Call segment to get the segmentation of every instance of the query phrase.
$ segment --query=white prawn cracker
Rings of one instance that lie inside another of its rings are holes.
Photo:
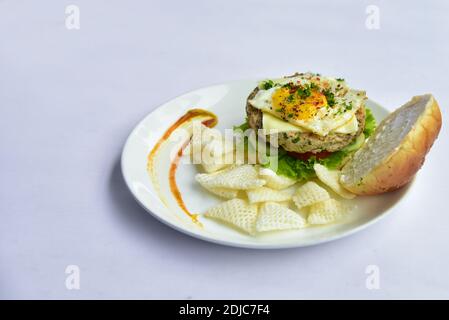
[[[222,169],[228,166],[228,165],[222,162],[218,162],[216,163],[202,163],[202,166],[205,172],[206,171],[208,173],[212,173]]]
[[[297,180],[287,177],[281,175],[277,175],[273,170],[266,168],[261,168],[259,172],[260,176],[265,180],[266,180],[266,186],[278,190],[287,188],[291,186],[297,182]]]
[[[290,199],[286,201],[275,202],[278,204],[284,207],[289,208],[290,208],[291,199]]]
[[[222,203],[208,210],[205,214],[206,217],[212,218],[223,221],[229,223],[242,230],[250,234],[254,234],[258,214],[257,205],[251,204],[244,200],[240,199],[233,199]]]
[[[250,165],[241,165],[243,166],[231,167],[214,173],[206,174],[208,173],[197,174],[195,178],[203,187],[207,189],[214,188],[224,188],[241,190],[245,190],[257,188],[262,186],[265,184],[265,180],[258,178],[258,173],[254,166]]]
[[[206,189],[210,192],[214,194],[223,198],[230,199],[236,198],[238,195],[238,190],[233,189],[223,188],[218,187],[216,188],[212,188]]]
[[[186,148],[185,152],[191,154],[192,158],[194,164],[200,164],[202,161],[202,153],[203,149],[211,139],[209,137],[207,141],[204,137],[205,133],[209,133],[210,131],[215,132],[213,131],[217,129],[212,129],[200,123],[194,122],[192,126],[192,135],[190,143]]]
[[[290,200],[295,190],[293,189],[277,190],[265,187],[261,187],[255,189],[247,190],[247,195],[250,203],[255,203],[272,201],[275,202],[281,202]]]
[[[209,143],[203,147],[201,154],[201,164],[205,171],[208,173],[214,172],[229,166],[234,163],[234,151],[233,146],[223,140],[214,140]]]
[[[226,148],[229,146],[225,142],[223,138],[222,134],[219,130],[214,128],[210,128],[201,123],[194,122],[192,126],[192,135],[191,142],[192,148],[191,152],[195,152],[198,156],[200,151],[207,147],[211,150],[208,151],[214,154],[221,154],[226,152],[224,151],[230,151]]]
[[[307,206],[326,200],[330,198],[329,193],[323,188],[313,181],[309,181],[303,185],[298,188],[292,199],[297,207],[300,209]]]
[[[317,163],[314,167],[315,172],[320,181],[329,187],[335,192],[342,197],[346,199],[352,199],[356,196],[342,187],[339,181],[340,179],[341,172],[337,170],[331,170],[322,165]]]
[[[208,174],[222,169],[229,166],[233,163],[234,154],[233,141],[228,141],[223,138],[220,131],[216,129],[212,129],[202,124],[193,126],[193,133],[191,141],[186,150],[191,156],[194,164],[201,164],[203,168]]]
[[[257,219],[256,226],[256,231],[259,232],[278,230],[296,229],[306,227],[306,220],[294,211],[285,207],[280,204],[272,202],[267,202],[260,207],[259,211],[259,215]]]
[[[212,173],[230,166],[233,163],[226,160],[230,158],[232,162],[233,151],[228,152],[230,153],[220,155],[210,159],[203,159],[201,163],[201,165],[206,173]]]
[[[342,218],[346,214],[346,209],[344,205],[340,202],[334,199],[327,199],[327,200],[311,205],[309,209],[309,214],[307,220],[309,224],[325,224],[333,222]]]

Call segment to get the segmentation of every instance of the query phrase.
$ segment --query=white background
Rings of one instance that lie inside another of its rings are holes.
[[[160,104],[182,93],[200,87],[232,80],[286,75],[298,71],[313,71],[346,78],[350,85],[367,90],[368,96],[390,109],[398,107],[413,95],[432,92],[439,102],[445,119],[449,94],[447,76],[449,65],[449,2],[445,1],[335,1],[88,1],[41,1],[1,0],[0,8],[0,298],[224,298],[449,298],[448,136],[445,124],[412,189],[397,211],[381,222],[358,234],[332,243],[301,249],[258,251],[224,247],[192,239],[161,224],[139,207],[126,188],[119,169],[119,157],[126,137],[137,122]],[[79,265],[81,272],[81,289],[68,291],[65,286],[65,267],[71,264]],[[65,6],[77,4],[81,11],[81,29],[68,31],[65,26]],[[380,30],[369,30],[365,27],[366,7],[372,3],[380,8]],[[380,268],[380,290],[367,290],[365,268],[372,263]]]

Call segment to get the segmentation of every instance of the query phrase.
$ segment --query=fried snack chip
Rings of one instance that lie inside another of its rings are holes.
[[[325,224],[333,222],[343,217],[345,213],[345,208],[342,203],[334,199],[328,199],[321,202],[316,203],[310,206],[309,210],[309,214],[307,220],[309,224]]]
[[[201,164],[203,168],[208,174],[222,169],[231,165],[234,159],[234,152],[233,141],[223,139],[221,132],[216,129],[212,129],[202,124],[197,124],[192,128],[193,133],[190,144],[188,146],[185,151],[187,155],[189,153],[194,164]]]
[[[277,190],[265,187],[261,187],[255,189],[247,190],[247,195],[250,203],[255,203],[271,201],[276,202],[286,201],[290,200],[295,190],[295,189],[291,188],[283,190]]]
[[[267,168],[261,168],[259,171],[260,176],[265,180],[266,180],[266,186],[278,190],[287,188],[291,186],[297,182],[297,180],[289,178],[284,176],[278,175],[272,170]]]
[[[294,211],[285,207],[280,204],[272,202],[268,202],[263,204],[260,208],[259,213],[256,224],[256,231],[259,232],[278,230],[295,229],[305,227],[306,221],[298,214]]]
[[[206,171],[208,173],[212,173],[225,168],[230,165],[225,164],[221,162],[216,162],[218,163],[203,163],[201,164],[205,172]]]
[[[298,208],[300,209],[307,206],[326,200],[330,198],[329,193],[325,189],[321,187],[316,183],[311,180],[298,188],[292,199]]]
[[[236,198],[238,194],[238,190],[233,189],[223,188],[218,187],[216,188],[212,188],[206,189],[210,192],[214,194],[223,198],[230,199]]]
[[[290,207],[291,199],[290,199],[286,201],[275,202],[278,204],[284,207],[288,208]]]
[[[251,204],[244,200],[240,199],[233,199],[219,204],[216,206],[208,210],[205,214],[206,217],[212,218],[223,221],[229,223],[242,230],[250,234],[255,234],[255,227],[258,214],[257,205]]]
[[[203,187],[207,189],[214,188],[224,188],[241,190],[245,190],[257,188],[262,186],[265,184],[265,180],[258,178],[258,173],[254,166],[250,165],[244,165],[240,166],[234,166],[214,173],[206,174],[208,173],[201,174],[197,174],[195,178]]]
[[[202,153],[203,149],[207,144],[211,140],[209,139],[206,141],[203,137],[206,131],[209,133],[212,129],[202,124],[194,123],[192,126],[192,135],[191,140],[189,144],[185,150],[185,153],[191,155],[193,160],[195,164],[201,163]]]
[[[230,166],[232,164],[230,164],[226,161],[227,157],[230,157],[230,159],[233,159],[233,151],[230,151],[230,153],[221,155],[210,159],[203,159],[201,163],[202,166],[204,170],[208,173],[212,173]]]
[[[320,181],[329,187],[335,192],[342,197],[346,199],[351,199],[355,198],[355,195],[343,188],[340,183],[340,178],[341,172],[337,170],[330,170],[324,166],[317,163],[314,165],[314,169]]]

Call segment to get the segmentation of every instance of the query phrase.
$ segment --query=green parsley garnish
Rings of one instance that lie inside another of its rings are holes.
[[[345,111],[352,110],[353,106],[352,105],[352,101],[348,102],[350,103],[345,103],[344,105]]]
[[[306,87],[300,88],[302,87],[298,88],[297,92],[296,92],[298,96],[302,99],[304,99],[310,96],[311,95],[311,91],[310,88]]]
[[[274,87],[275,84],[274,83],[272,80],[268,80],[264,82],[263,81],[262,85],[261,85],[264,90],[267,90],[273,87]]]
[[[333,93],[328,89],[325,90],[321,93],[324,95],[325,95],[327,102],[330,107],[334,106],[336,102],[335,101],[335,97]]]

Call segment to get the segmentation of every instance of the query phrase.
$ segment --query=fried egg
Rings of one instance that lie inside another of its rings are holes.
[[[350,134],[357,131],[358,127],[355,113],[363,106],[366,99],[365,91],[360,91],[349,88],[344,80],[326,77],[311,73],[303,73],[287,78],[267,80],[261,83],[257,94],[249,102],[252,106],[262,111],[264,115],[264,122],[276,123],[275,118],[288,125],[283,127],[298,131],[311,132],[323,136],[327,135],[331,132],[346,133]]]

